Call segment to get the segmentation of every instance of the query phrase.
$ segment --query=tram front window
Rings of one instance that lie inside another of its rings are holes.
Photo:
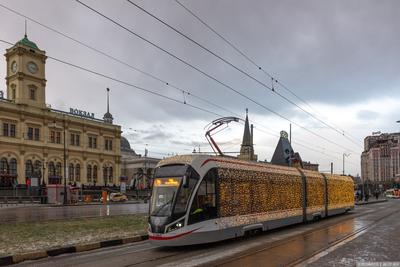
[[[153,216],[171,216],[172,212],[173,204],[183,177],[174,177],[172,178],[155,178],[153,186],[153,192],[151,200],[151,204],[150,215]]]

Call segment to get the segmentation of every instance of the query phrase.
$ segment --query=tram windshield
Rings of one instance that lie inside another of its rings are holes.
[[[151,202],[151,207],[150,214],[153,216],[170,216],[172,212],[173,203],[178,191],[180,185],[183,177],[172,177],[170,178],[155,178],[153,186],[153,192]]]
[[[190,196],[194,187],[199,180],[199,176],[194,170],[187,166],[181,165],[174,165],[172,166],[168,166],[162,167],[156,170],[155,178],[153,184],[153,189],[150,207],[150,216],[180,216],[186,212]]]

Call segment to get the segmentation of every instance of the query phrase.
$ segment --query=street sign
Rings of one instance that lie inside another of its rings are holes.
[[[36,187],[39,186],[39,179],[35,177],[33,177],[29,180],[31,180],[31,185],[32,187]]]

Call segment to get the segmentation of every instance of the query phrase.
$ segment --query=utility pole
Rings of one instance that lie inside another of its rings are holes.
[[[331,167],[331,175],[333,175],[333,163],[332,161],[330,165]]]
[[[290,144],[292,144],[292,124],[290,123],[289,139]]]
[[[345,175],[345,157],[349,157],[351,155],[349,154],[343,153],[343,175]]]

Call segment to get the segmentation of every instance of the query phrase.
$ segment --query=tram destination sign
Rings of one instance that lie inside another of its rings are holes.
[[[94,113],[73,108],[70,108],[70,114],[76,115],[82,117],[94,119],[95,117]]]

